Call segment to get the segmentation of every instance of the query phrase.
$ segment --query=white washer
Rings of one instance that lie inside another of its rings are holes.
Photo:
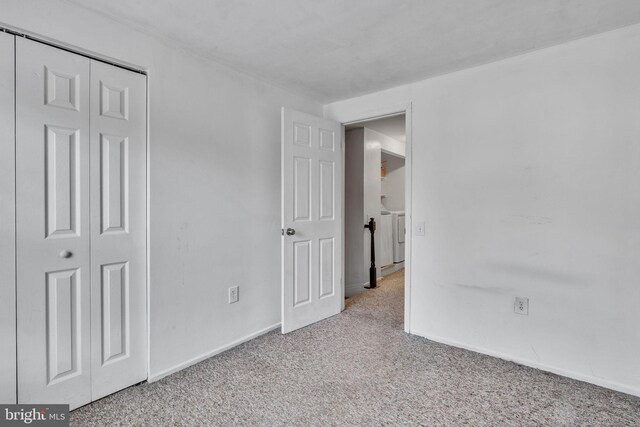
[[[392,227],[393,249],[393,262],[398,263],[403,262],[405,258],[405,211],[392,211]]]
[[[393,221],[391,212],[382,210],[380,217],[380,223],[376,231],[376,238],[379,243],[379,252],[376,252],[376,263],[381,267],[383,267],[394,264],[393,255]],[[376,251],[378,251],[377,247]]]

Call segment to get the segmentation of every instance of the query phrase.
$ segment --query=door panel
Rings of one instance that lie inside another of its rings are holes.
[[[14,167],[15,157],[14,149],[15,141],[14,66],[14,36],[4,33],[0,33],[0,124],[0,191],[0,248],[0,385],[0,403],[16,403],[16,346],[15,275],[15,173]]]
[[[312,287],[311,266],[312,262],[311,257],[311,241],[307,240],[305,241],[298,241],[293,243],[294,251],[293,270],[294,268],[294,307],[297,307],[306,303],[309,303],[311,299],[311,285]]]
[[[294,174],[293,178],[294,192],[294,221],[311,221],[311,187],[312,183],[311,174],[312,163],[310,158],[298,157],[294,157]]]
[[[89,179],[89,59],[19,37],[16,41],[16,233],[17,262],[18,403],[69,403],[72,408],[91,402],[90,344]]]
[[[146,287],[146,77],[96,61],[91,61],[91,211],[92,379],[92,396],[94,400],[141,381],[147,378]]]
[[[102,325],[102,355],[101,364],[108,364],[129,356],[130,327],[129,322],[129,281],[127,263],[117,263],[103,266],[101,275],[102,283],[101,305]]]
[[[338,291],[342,272],[342,177],[341,124],[284,108],[282,114],[282,230],[295,229],[295,235],[282,234],[282,329],[284,333],[300,328],[340,312],[342,293]]]
[[[320,167],[320,214],[319,219],[326,221],[333,221],[335,218],[334,206],[335,208],[335,167],[334,162],[320,161],[319,165]]]
[[[319,239],[320,245],[320,287],[319,298],[323,298],[333,296],[335,289],[335,278],[336,280],[335,271],[335,238],[330,238]]]
[[[48,384],[54,384],[75,376],[81,372],[78,357],[81,353],[79,343],[79,334],[81,327],[79,322],[81,310],[78,297],[82,286],[79,269],[72,269],[63,271],[49,272],[46,276],[46,324],[48,372]]]
[[[77,194],[80,188],[79,139],[79,130],[58,127],[45,124],[45,156],[46,160],[45,173],[45,210],[46,238],[71,237],[79,237],[78,222],[80,211],[80,201]]]
[[[127,193],[129,189],[128,170],[129,153],[128,138],[114,135],[100,134],[99,138],[100,164],[100,190],[101,194],[100,215],[101,233],[115,233],[128,231],[128,200]]]

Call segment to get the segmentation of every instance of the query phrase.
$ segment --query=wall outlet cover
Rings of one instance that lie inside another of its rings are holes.
[[[529,299],[525,297],[517,297],[515,298],[514,307],[514,312],[517,314],[524,315],[528,315],[529,301]]]

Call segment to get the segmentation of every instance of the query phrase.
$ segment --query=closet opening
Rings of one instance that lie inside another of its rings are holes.
[[[147,273],[147,76],[27,37],[19,37],[7,32],[0,33],[0,120],[7,125],[0,129],[0,199],[7,202],[0,205],[0,234],[7,242],[2,249],[0,265],[9,277],[0,286],[0,360],[5,361],[0,368],[0,401],[21,404],[41,403],[68,404],[73,409],[145,380],[148,376]]]

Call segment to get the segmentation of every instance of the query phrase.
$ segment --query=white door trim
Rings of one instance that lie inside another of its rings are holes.
[[[145,145],[146,155],[145,161],[146,173],[146,231],[145,243],[146,259],[146,314],[147,320],[146,324],[147,330],[147,380],[149,383],[152,376],[151,367],[151,255],[151,245],[150,241],[151,237],[151,170],[151,141],[150,137],[151,133],[150,96],[151,84],[150,86],[151,74],[149,69],[144,73],[146,76],[146,123],[145,127],[146,131]]]
[[[404,328],[405,332],[411,333],[410,322],[411,316],[412,242],[412,221],[413,217],[412,212],[412,103],[395,104],[343,114],[338,121],[345,125],[386,117],[405,114],[406,151],[405,160],[405,227],[407,231],[405,238],[405,283]],[[344,277],[344,267],[342,271],[341,287],[343,294],[342,303],[344,308],[345,276]],[[344,263],[345,250],[344,227],[345,217],[343,208],[342,212],[343,230],[343,267]],[[345,151],[343,142],[342,153],[344,159]],[[344,136],[344,125],[343,128],[343,141],[345,141]],[[344,183],[344,166],[342,171]],[[325,115],[326,118],[333,119],[332,117]],[[343,159],[343,164],[346,168],[346,163]]]
[[[0,33],[0,91],[0,121],[4,124],[0,129],[0,238],[2,242],[0,249],[0,269],[2,276],[0,283],[0,357],[2,363],[0,367],[0,402],[13,404],[17,403],[17,385],[16,381],[17,373],[16,350],[16,323],[15,224],[15,89],[15,36]]]
[[[105,55],[98,52],[86,49],[45,36],[32,31],[26,30],[0,21],[0,32],[5,32],[20,37],[25,38],[45,44],[60,49],[64,50],[92,59],[142,74],[147,74],[148,68],[134,64]]]

